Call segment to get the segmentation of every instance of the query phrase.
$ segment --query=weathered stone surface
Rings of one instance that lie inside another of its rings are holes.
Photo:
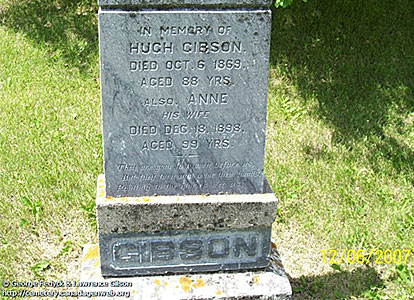
[[[255,271],[205,273],[182,275],[158,276],[142,276],[133,278],[129,277],[125,278],[103,278],[99,266],[100,264],[97,245],[85,245],[83,253],[81,275],[80,281],[91,283],[104,283],[109,287],[105,288],[80,288],[85,295],[100,292],[106,292],[107,295],[96,296],[96,299],[121,299],[127,295],[129,299],[136,300],[153,299],[157,300],[166,299],[170,300],[187,299],[218,299],[222,300],[227,299],[259,299],[286,300],[291,298],[292,290],[281,261],[276,249],[272,247],[269,266],[265,270]],[[113,297],[108,297],[112,291]],[[113,293],[118,293],[117,298]]]
[[[267,7],[271,4],[271,0],[225,0],[227,1],[219,0],[98,0],[99,6],[112,7],[181,7],[221,7],[219,8],[228,7]]]
[[[105,182],[102,174],[98,179],[97,198],[96,203],[98,230],[100,234],[145,232],[158,232],[170,230],[199,230],[206,231],[239,229],[257,226],[271,226],[277,209],[277,200],[269,187],[264,194],[240,195],[181,196],[162,196],[142,197],[114,198],[105,196]]]
[[[148,274],[158,274],[166,272],[193,272],[257,268],[266,266],[270,240],[271,227],[277,207],[277,200],[269,187],[266,189],[267,193],[247,195],[175,196],[148,196],[121,198],[105,197],[105,176],[99,175],[98,181],[96,205],[102,272],[105,276],[126,276]]]
[[[158,233],[105,234],[99,234],[99,240],[102,276],[126,276],[173,273],[233,270],[263,268],[268,265],[268,256],[270,252],[270,244],[271,226],[236,230],[216,231],[184,230],[165,231]]]
[[[270,10],[182,11],[103,11],[99,12],[100,34],[101,82],[103,120],[104,162],[107,195],[116,197],[154,195],[218,194],[222,193],[239,194],[263,193],[264,154],[270,24]]]

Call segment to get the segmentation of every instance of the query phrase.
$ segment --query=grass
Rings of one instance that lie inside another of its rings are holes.
[[[274,235],[294,289],[294,299],[414,299],[414,253],[406,264],[341,264],[332,266],[322,262],[321,250],[376,249],[414,249],[414,35],[413,2],[409,0],[385,1],[340,1],[314,0],[307,3],[296,1],[290,8],[274,10],[272,38],[266,155],[266,174],[280,202],[274,229]],[[83,244],[97,241],[94,214],[95,179],[102,169],[96,3],[88,0],[44,0],[20,1],[0,0],[0,279],[29,280],[78,280],[79,259]]]
[[[0,277],[19,280],[32,280],[38,278],[58,279],[77,278],[78,258],[84,243],[92,242],[97,238],[92,219],[96,177],[101,168],[102,162],[99,106],[98,56],[95,12],[90,3],[71,1],[62,2],[54,1],[1,1],[0,53],[0,233],[2,244],[0,248]]]
[[[412,256],[407,266],[341,264],[339,272],[322,263],[321,250],[336,249],[340,251],[352,249],[413,249],[414,239],[414,58],[412,30],[414,23],[408,14],[414,7],[411,1],[312,1],[306,4],[297,1],[291,8],[275,11],[273,24],[266,172],[281,203],[274,229],[287,270],[294,279],[295,299],[408,299],[414,295],[414,277]],[[404,282],[398,274],[398,267],[408,274]]]

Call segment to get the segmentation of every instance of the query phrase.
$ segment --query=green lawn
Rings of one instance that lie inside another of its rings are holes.
[[[312,0],[307,3],[297,0],[291,8],[274,10],[269,91],[266,174],[280,202],[274,229],[274,236],[293,286],[295,299],[414,299],[414,253],[405,264],[376,264],[374,259],[368,264],[342,263],[338,266],[323,262],[321,250],[336,249],[340,253],[345,250],[362,249],[368,253],[372,249],[414,249],[414,17],[414,0],[378,1],[344,1]],[[96,228],[94,216],[95,181],[102,168],[97,25],[95,0],[0,0],[0,280],[78,280],[82,244],[96,242]]]

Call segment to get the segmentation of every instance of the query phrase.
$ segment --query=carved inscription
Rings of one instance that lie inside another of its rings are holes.
[[[183,13],[172,12],[168,13],[142,12],[134,14],[107,12],[100,12],[101,26],[112,26],[113,34],[105,37],[101,31],[101,48],[103,43],[111,43],[107,55],[101,54],[103,89],[103,117],[105,157],[105,172],[107,176],[107,195],[118,196],[154,194],[237,193],[253,193],[262,191],[263,183],[264,136],[265,131],[268,41],[262,39],[268,35],[268,27],[269,11],[257,11],[251,12],[235,11],[234,14],[189,12]],[[117,60],[116,71],[107,70],[115,56]],[[180,168],[180,165],[210,165],[204,168],[198,167]],[[221,164],[231,164],[226,173],[220,169]],[[119,29],[116,24],[127,24],[124,29]],[[105,94],[105,85],[108,85],[108,95]],[[170,167],[158,170],[161,165]],[[121,166],[134,166],[133,169]],[[114,77],[114,72],[121,74]]]
[[[266,264],[266,257],[269,250],[270,240],[270,233],[269,229],[263,228],[257,229],[214,232],[173,231],[163,235],[139,234],[125,234],[124,237],[120,236],[112,237],[110,235],[102,237],[104,246],[108,247],[103,253],[103,263],[108,260],[113,270],[122,270],[124,269],[145,271],[147,267],[152,270],[156,267],[185,266],[210,265],[214,269],[221,265],[228,265],[244,263],[257,263],[259,260]]]
[[[230,149],[230,138],[220,137],[221,134],[232,133],[243,133],[240,123],[232,124],[214,124],[206,125],[200,123],[190,129],[189,124],[165,124],[162,129],[154,125],[130,125],[130,136],[152,136],[153,140],[143,140],[139,151],[146,151],[197,150],[200,146],[214,149]],[[131,56],[137,55],[164,54],[164,55],[177,53],[190,54],[243,53],[243,41],[226,41],[198,42],[129,42],[129,52]],[[210,63],[210,67],[216,70],[242,70],[242,58],[230,59],[195,60],[191,59],[179,60],[166,60],[164,64],[156,60],[130,60],[130,72],[150,72],[157,71],[164,74],[171,71],[206,70],[206,64]],[[190,110],[190,108],[229,105],[229,93],[221,91],[214,93],[190,93],[185,100],[189,109],[184,112],[180,111],[163,111],[161,117],[168,120],[209,118],[212,111],[208,110]],[[199,36],[218,35],[231,36],[232,26],[212,26],[208,25],[182,26],[167,26],[163,25],[158,28],[147,27],[143,30],[139,30],[141,36],[151,36],[153,32],[159,31],[159,37],[172,37],[180,35],[187,36]],[[200,85],[214,87],[228,88],[232,86],[232,78],[228,75],[206,75],[202,77],[196,76],[182,76],[178,84],[184,87],[196,87]],[[173,77],[148,77],[144,76],[139,78],[141,87],[148,88],[173,87],[175,83]],[[159,107],[178,105],[182,100],[176,101],[172,98],[149,99],[145,98],[140,101],[144,106]],[[215,135],[216,137],[201,139],[183,139],[180,145],[170,140],[161,138],[171,135],[191,136],[204,135]],[[238,147],[234,143],[231,147]]]

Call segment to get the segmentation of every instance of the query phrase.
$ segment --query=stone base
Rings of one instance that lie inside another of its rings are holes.
[[[102,174],[98,176],[96,204],[98,229],[99,234],[115,234],[145,232],[161,232],[169,230],[205,230],[209,231],[239,229],[261,226],[271,227],[275,217],[278,201],[266,180],[265,183],[265,192],[256,194],[191,195],[126,197],[122,198],[107,197],[105,193],[105,178]]]
[[[201,195],[130,197],[121,198],[105,197],[105,177],[101,174],[98,178],[96,204],[101,271],[104,276],[120,276],[153,275],[171,273],[241,270],[267,267],[270,247],[271,228],[277,208],[277,200],[266,181],[266,192],[258,194],[228,195]]]
[[[107,278],[102,277],[100,267],[99,250],[97,245],[85,245],[82,260],[80,285],[89,285],[93,287],[80,287],[78,292],[83,292],[84,297],[92,296],[96,299],[131,299],[135,300],[142,299],[166,299],[170,300],[181,299],[266,299],[283,300],[290,299],[292,292],[290,284],[277,251],[273,245],[270,258],[270,264],[266,269],[258,271],[245,271],[210,273],[203,273],[174,275]],[[107,287],[100,287],[96,285],[104,285]]]

